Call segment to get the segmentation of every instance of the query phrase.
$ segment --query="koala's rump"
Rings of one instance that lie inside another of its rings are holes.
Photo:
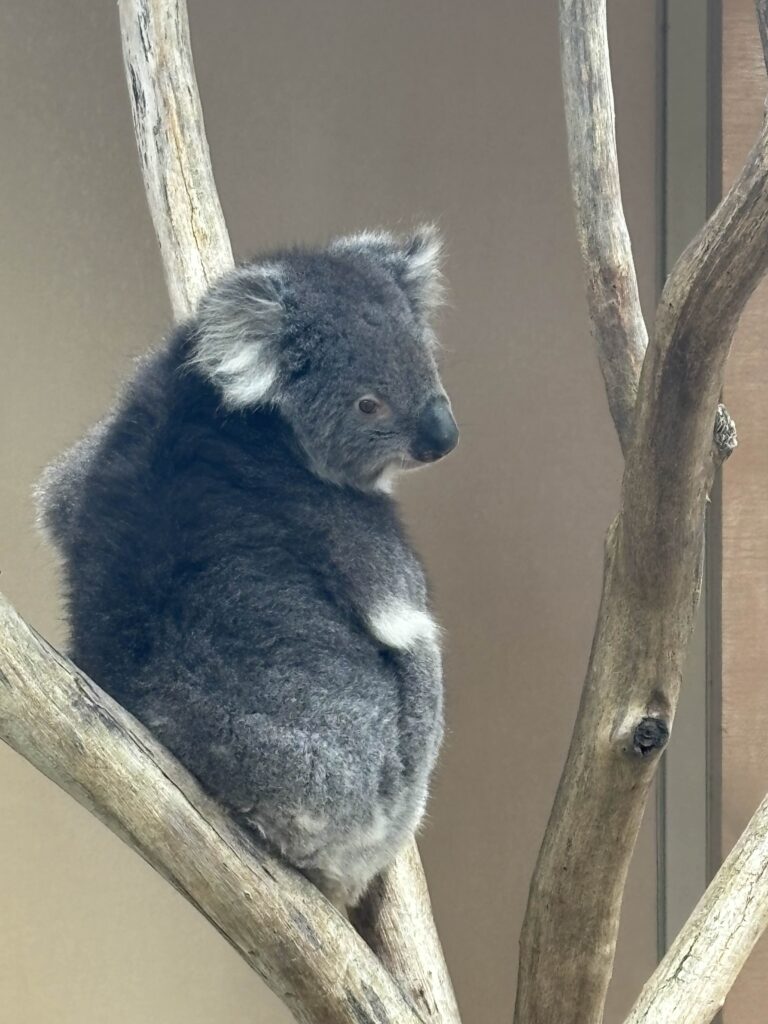
[[[174,575],[164,594],[137,582],[125,591],[131,595],[130,617],[120,612],[121,597],[103,592],[100,604],[112,612],[112,621],[75,638],[74,654],[82,667],[141,719],[198,778],[207,790],[259,832],[288,859],[320,880],[334,879],[356,893],[390,858],[420,820],[441,727],[441,708],[435,704],[421,730],[415,731],[405,711],[409,685],[433,687],[436,681],[410,677],[402,664],[379,646],[349,609],[328,593],[321,574],[282,548],[245,552],[237,546],[205,567],[179,554]],[[151,635],[136,644],[141,622],[151,623]],[[141,575],[142,554],[135,552],[132,571]]]

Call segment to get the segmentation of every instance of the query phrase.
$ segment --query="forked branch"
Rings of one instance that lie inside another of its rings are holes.
[[[700,508],[712,482],[711,425],[723,384],[723,373],[734,331],[745,304],[768,268],[768,124],[766,120],[739,176],[704,227],[680,257],[668,279],[658,307],[653,342],[646,357],[636,415],[637,449],[627,463],[624,485],[625,518],[631,519],[636,577],[658,592],[658,588],[669,589],[662,580],[665,558],[675,559],[684,540],[687,513],[694,506]],[[652,563],[642,559],[650,550],[656,553]]]
[[[517,1024],[597,1024],[601,1020],[614,956],[624,884],[654,771],[671,729],[700,586],[706,502],[716,468],[735,441],[729,419],[723,413],[715,420],[725,363],[737,320],[750,294],[768,267],[768,136],[764,127],[739,177],[704,229],[679,260],[663,293],[641,372],[630,443],[626,437],[627,418],[614,414],[626,456],[620,512],[608,537],[601,606],[572,742],[534,874],[522,937],[516,1013]],[[591,316],[598,330],[600,357],[617,370],[603,369],[607,382],[627,398],[640,336],[626,328],[609,300],[617,274],[615,238],[625,239],[615,162],[604,0],[560,0],[564,79],[566,98],[570,153]],[[631,265],[618,276],[634,282],[628,244],[620,250]],[[631,289],[625,308],[640,315]]]

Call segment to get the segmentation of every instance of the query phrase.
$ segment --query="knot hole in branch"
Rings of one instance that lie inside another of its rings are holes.
[[[667,722],[662,718],[650,716],[645,716],[636,726],[632,735],[632,749],[635,755],[644,759],[662,751],[666,747],[670,732]]]

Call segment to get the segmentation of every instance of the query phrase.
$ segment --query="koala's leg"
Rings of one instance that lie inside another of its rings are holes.
[[[310,868],[306,868],[302,872],[323,894],[326,898],[345,918],[349,911],[359,901],[361,894],[357,887],[353,889],[339,881],[328,877],[323,871]]]
[[[418,770],[416,750],[403,750],[412,761],[413,773],[406,771],[400,751],[401,737],[434,736],[434,699],[427,698],[424,708],[415,707],[425,698],[415,696],[400,707],[398,694],[403,688],[392,664],[386,665],[378,656],[360,670],[334,662],[332,666],[319,665],[309,684],[317,695],[326,671],[332,672],[327,698],[304,709],[295,723],[264,712],[239,713],[212,694],[193,693],[170,709],[147,704],[140,715],[199,779],[205,789],[285,859],[310,877],[338,905],[350,906],[411,832],[421,815],[429,764]],[[343,694],[336,705],[329,705],[333,692]],[[361,692],[361,678],[366,678],[366,688]],[[357,696],[350,706],[350,692]]]
[[[374,759],[362,757],[362,747],[344,746],[344,737],[325,731],[312,732],[275,722],[263,713],[242,715],[232,720],[229,742],[211,751],[208,767],[198,771],[203,784],[286,859],[309,876],[336,905],[349,905],[348,877],[355,874],[354,885],[359,886],[357,867],[350,864],[349,838],[366,828],[377,796],[378,776]]]

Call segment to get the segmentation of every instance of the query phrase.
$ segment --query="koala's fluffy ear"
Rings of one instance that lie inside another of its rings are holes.
[[[400,271],[400,277],[402,285],[417,312],[425,319],[429,318],[441,304],[445,297],[442,272],[444,257],[442,240],[436,226],[427,224],[422,226],[407,240],[403,249],[403,262]]]
[[[193,336],[193,352],[190,362],[218,388],[226,405],[235,408],[258,405],[276,399],[279,371],[279,345],[284,323],[283,274],[278,264],[255,264],[236,268],[220,279],[199,303]]]
[[[369,231],[336,239],[331,245],[331,251],[365,254],[389,267],[408,297],[415,312],[424,319],[428,319],[444,300],[444,291],[442,274],[443,256],[442,240],[435,225],[427,224],[420,226],[411,236],[400,238],[385,231]]]

